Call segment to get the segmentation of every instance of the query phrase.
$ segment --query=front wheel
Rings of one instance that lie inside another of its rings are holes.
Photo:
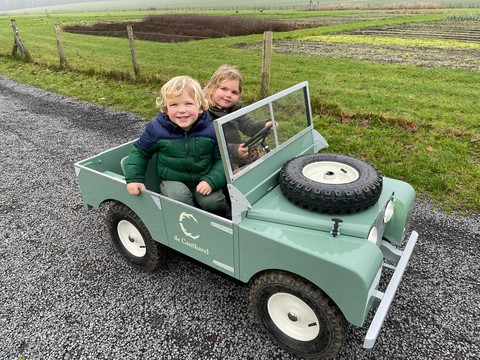
[[[252,309],[257,322],[262,326],[274,341],[287,350],[301,357],[313,359],[325,359],[335,356],[343,345],[346,335],[346,321],[337,306],[318,288],[304,279],[288,273],[277,271],[272,271],[258,277],[252,284],[249,297]]]
[[[153,239],[144,224],[136,214],[128,207],[122,204],[114,204],[109,209],[106,217],[106,221],[113,243],[116,248],[130,264],[146,272],[151,272],[157,268],[166,251],[164,247]]]

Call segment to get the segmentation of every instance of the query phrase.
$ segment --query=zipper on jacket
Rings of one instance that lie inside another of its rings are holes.
[[[195,183],[195,178],[194,178],[192,162],[192,157],[190,154],[190,150],[188,132],[184,132],[185,152],[187,160],[187,167],[190,174],[191,175],[192,183]]]

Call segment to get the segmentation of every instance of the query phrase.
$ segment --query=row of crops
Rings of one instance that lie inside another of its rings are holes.
[[[356,30],[349,32],[349,34],[356,35],[383,37],[395,37],[411,39],[431,39],[450,40],[462,42],[480,43],[480,14],[470,15],[473,19],[478,17],[479,21],[453,21],[453,18],[446,18],[440,21],[401,24],[392,26],[381,26]]]

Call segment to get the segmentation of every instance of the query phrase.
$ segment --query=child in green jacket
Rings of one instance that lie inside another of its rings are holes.
[[[134,144],[130,152],[125,165],[125,174],[128,192],[133,195],[137,195],[144,189],[145,173],[149,159],[154,155],[156,156],[156,170],[160,180],[160,190],[161,194],[193,206],[196,202],[203,209],[221,215],[228,212],[228,207],[222,189],[226,182],[213,123],[208,111],[208,103],[198,82],[190,77],[186,76],[178,76],[167,82],[161,89],[161,97],[157,98],[158,115],[147,124],[145,130]]]

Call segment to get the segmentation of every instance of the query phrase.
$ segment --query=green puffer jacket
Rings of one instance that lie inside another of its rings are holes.
[[[125,165],[125,176],[127,183],[136,182],[144,183],[146,167],[150,158],[155,154],[156,158],[156,168],[160,181],[169,180],[184,182],[192,191],[200,181],[205,180],[214,191],[220,190],[227,182],[224,173],[212,120],[208,112],[204,112],[190,130],[186,132],[175,124],[165,115],[161,113],[148,123],[144,131],[131,150]]]

